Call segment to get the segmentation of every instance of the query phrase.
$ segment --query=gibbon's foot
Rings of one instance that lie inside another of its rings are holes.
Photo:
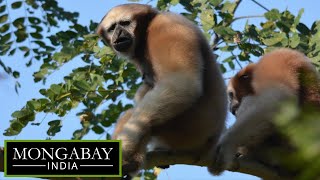
[[[124,160],[123,163],[122,167],[122,171],[124,175],[128,175],[133,176],[138,173],[139,169],[140,171],[141,163],[143,161],[137,161],[137,160],[133,158],[133,159],[128,160]]]
[[[235,171],[239,169],[239,163],[237,158],[239,157],[237,151],[233,151],[233,148],[231,147],[227,147],[227,145],[223,143],[219,144],[218,143],[216,150],[215,149],[215,154],[212,166],[209,166],[208,169],[213,175],[220,175],[224,170]]]

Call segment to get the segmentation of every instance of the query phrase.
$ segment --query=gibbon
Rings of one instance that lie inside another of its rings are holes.
[[[230,111],[235,114],[237,119],[234,125],[223,134],[217,146],[216,150],[215,161],[209,171],[216,175],[221,173],[224,169],[231,170],[236,170],[239,166],[239,160],[244,160],[248,162],[254,163],[258,166],[262,166],[273,170],[277,176],[272,178],[285,179],[293,179],[299,172],[299,167],[293,167],[286,164],[281,159],[288,157],[295,152],[295,147],[289,141],[288,137],[286,137],[277,130],[273,122],[275,115],[279,112],[279,108],[283,102],[290,100],[295,102],[298,107],[309,105],[320,109],[320,77],[310,60],[298,51],[282,48],[266,54],[259,62],[249,65],[241,70],[230,80],[227,89],[229,98]],[[243,156],[239,157],[239,148],[241,148],[240,153]]]
[[[156,144],[156,148],[166,149],[174,151],[202,152],[199,157],[208,152],[211,146],[216,143],[225,127],[225,121],[227,109],[227,96],[223,78],[207,42],[198,27],[181,15],[170,13],[162,13],[147,5],[137,4],[127,4],[113,7],[104,17],[98,27],[97,34],[120,56],[126,57],[134,64],[143,77],[143,86],[137,93],[135,106],[124,114],[120,119],[113,137],[122,141],[123,155],[123,173],[127,175],[134,175],[143,165],[148,144]]]

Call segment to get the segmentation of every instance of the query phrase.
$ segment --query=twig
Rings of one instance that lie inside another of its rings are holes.
[[[236,21],[241,19],[256,18],[262,18],[265,16],[263,15],[249,15],[247,16],[241,16],[237,17],[232,20],[232,23]]]
[[[265,10],[269,12],[270,10],[255,0],[250,0]]]
[[[216,50],[216,49],[218,45],[220,40],[221,40],[221,36],[219,36],[219,35],[215,33],[215,37],[213,41],[213,43],[211,47],[212,50]],[[234,14],[237,9],[242,1],[243,0],[235,0],[235,7],[231,13],[232,14]],[[231,25],[231,24],[233,21],[229,22],[225,22],[221,25],[223,26],[227,26]]]
[[[242,66],[237,57],[237,55],[236,57],[232,51],[231,50],[231,54],[234,56],[236,61],[240,68],[241,70],[242,68]]]

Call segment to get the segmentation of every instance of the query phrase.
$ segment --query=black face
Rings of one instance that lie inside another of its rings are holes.
[[[108,34],[112,34],[110,45],[113,46],[116,51],[120,52],[124,52],[128,50],[131,46],[133,42],[133,40],[132,36],[126,28],[128,28],[130,24],[130,21],[121,21],[119,22],[114,24],[109,28],[107,30]]]
[[[236,115],[236,112],[240,105],[240,102],[236,100],[235,96],[234,98],[234,93],[232,91],[228,91],[229,103],[230,112],[234,115]]]

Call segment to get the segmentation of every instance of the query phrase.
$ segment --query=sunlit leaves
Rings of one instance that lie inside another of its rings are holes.
[[[298,14],[296,18],[295,17],[294,22],[292,26],[295,28],[300,22],[301,17],[304,12],[304,9],[300,9]]]
[[[270,46],[278,44],[276,43],[281,43],[281,45],[285,47],[288,44],[285,44],[289,41],[288,40],[285,33],[276,33],[272,35],[272,36],[264,38],[263,41],[265,45]]]
[[[10,24],[3,24],[2,26],[1,24],[0,31],[1,34],[7,32],[9,29],[10,28]]]
[[[271,21],[276,21],[280,19],[281,17],[281,15],[278,9],[274,9],[270,10],[269,12],[267,12],[264,14],[266,18],[267,19]]]
[[[298,33],[293,33],[292,37],[289,39],[289,41],[290,47],[295,48],[299,45],[300,41],[300,38]]]
[[[221,4],[223,0],[211,0],[209,1],[213,6],[217,6]]]
[[[207,32],[213,28],[215,24],[215,20],[214,17],[215,15],[212,9],[205,9],[201,12],[200,17],[202,26],[204,31]]]
[[[223,5],[221,11],[221,12],[228,13],[233,13],[234,10],[236,6],[236,4],[228,1],[226,1]]]
[[[5,15],[1,15],[0,18],[0,23],[5,23],[8,19],[8,14],[3,14]]]
[[[18,42],[18,43],[26,40],[28,36],[27,31],[26,33],[25,27],[24,29],[20,29],[14,32],[14,33],[16,37],[16,42]]]
[[[14,111],[16,112],[12,113],[12,117],[15,118],[11,121],[10,126],[5,132],[4,135],[9,136],[17,135],[17,134],[21,132],[21,131],[30,121],[34,121],[35,117],[35,115],[34,111],[31,110],[26,108],[24,108],[19,111]]]

